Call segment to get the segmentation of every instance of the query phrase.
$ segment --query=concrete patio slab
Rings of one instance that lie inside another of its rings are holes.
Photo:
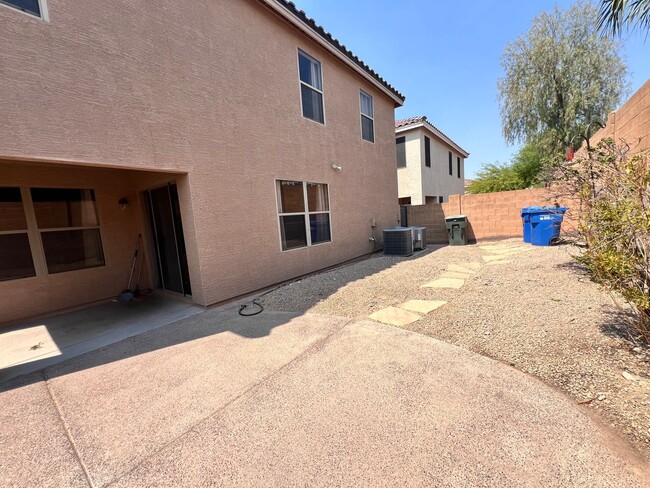
[[[176,323],[129,339],[92,353],[49,368],[45,372],[52,390],[83,460],[97,485],[101,486],[131,469],[140,462],[220,409],[347,323],[349,319],[275,312],[268,312],[252,317],[240,317],[234,307],[229,310],[209,310]]]
[[[445,278],[464,279],[462,280],[468,279],[471,275],[471,273],[466,273],[451,271],[447,271],[440,275],[441,278]]]
[[[427,288],[445,288],[460,289],[464,284],[464,280],[455,278],[440,278],[421,286]]]
[[[88,483],[82,467],[79,463],[56,408],[51,398],[41,372],[37,372],[0,384],[0,485],[22,487],[87,487]]]
[[[376,321],[391,325],[403,326],[414,322],[420,319],[422,316],[411,311],[395,307],[388,307],[371,314],[369,318]]]
[[[468,274],[474,274],[476,270],[468,267],[452,263],[447,266],[447,270],[451,272],[456,272]]]
[[[371,322],[358,322],[347,326],[239,398],[183,436],[160,450],[115,483],[119,487],[172,486],[456,486],[518,487],[523,486],[601,486],[632,487],[644,486],[647,479],[644,465],[628,448],[610,437],[609,431],[583,414],[580,408],[560,393],[510,367],[425,336]]]
[[[8,329],[0,329],[0,382],[22,374],[25,374],[105,346],[132,336],[151,330],[204,311],[204,308],[185,301],[154,293],[144,296],[140,299],[125,303],[113,301],[55,315],[27,320]]]
[[[447,303],[446,301],[419,300],[418,300],[411,300],[399,305],[399,309],[400,308],[418,313],[425,315],[439,308]]]
[[[487,263],[494,261],[499,261],[505,259],[505,258],[511,256],[509,255],[484,255],[483,258]]]

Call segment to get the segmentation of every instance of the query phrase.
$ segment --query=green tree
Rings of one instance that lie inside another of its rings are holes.
[[[535,18],[529,32],[507,45],[502,56],[502,64],[505,74],[498,82],[499,99],[503,133],[507,143],[534,141],[547,157],[560,156],[570,144],[577,148],[583,143],[580,136],[596,121],[604,122],[607,116],[619,103],[626,89],[627,68],[619,54],[619,45],[615,40],[599,36],[596,27],[598,10],[589,3],[580,2],[563,11],[557,7],[550,13],[543,13]]]
[[[540,184],[539,177],[543,167],[541,153],[536,145],[529,143],[524,146],[513,159],[510,163],[504,164],[484,164],[478,172],[477,176],[467,188],[468,193],[485,193],[523,189],[538,185]]]
[[[601,31],[610,32],[613,36],[620,35],[625,26],[632,28],[638,27],[643,30],[650,32],[650,0],[602,0],[598,20],[598,27]]]

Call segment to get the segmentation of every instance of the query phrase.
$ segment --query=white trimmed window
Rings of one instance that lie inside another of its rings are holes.
[[[5,5],[17,10],[21,11],[21,12],[47,20],[47,11],[46,0],[0,0],[0,5]]]
[[[374,142],[374,116],[373,97],[362,90],[360,90],[360,103],[361,125],[362,139],[370,142]]]
[[[302,111],[303,117],[313,120],[324,125],[324,110],[321,63],[299,49],[298,56]]]
[[[283,251],[304,247],[331,241],[331,230],[328,185],[324,184],[299,181],[276,180],[278,213],[281,241],[281,246]]]

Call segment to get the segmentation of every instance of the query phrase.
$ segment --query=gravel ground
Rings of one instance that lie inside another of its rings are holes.
[[[536,247],[508,256],[506,264],[488,264],[483,257],[495,255],[481,245],[459,247],[432,247],[409,258],[376,256],[327,272],[311,276],[278,289],[264,296],[261,302],[270,310],[307,312],[363,319],[375,311],[413,299],[446,300],[447,304],[404,328],[440,339],[507,363],[564,390],[577,402],[599,413],[619,432],[629,439],[646,458],[650,458],[650,351],[647,346],[635,340],[625,321],[625,312],[587,276],[570,256],[580,251],[570,246]],[[421,288],[423,284],[440,277],[451,263],[459,264],[478,261],[482,266],[466,282],[461,290]],[[486,245],[521,246],[520,239],[510,239]]]

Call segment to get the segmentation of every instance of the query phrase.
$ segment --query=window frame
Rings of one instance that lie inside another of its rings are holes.
[[[395,142],[396,140],[396,159],[397,169],[402,169],[407,167],[406,148],[406,137],[404,136],[399,136],[401,137],[396,137]],[[403,154],[404,152],[404,165],[400,166],[399,154],[397,152],[397,148],[398,144],[403,144],[404,149]]]
[[[369,94],[362,89],[360,89],[359,99],[360,115],[360,124],[361,136],[362,140],[375,144],[375,136],[374,113],[374,100],[373,96]],[[371,122],[372,131],[371,140],[364,138],[363,133],[363,121],[364,117]],[[372,112],[372,116],[363,113],[362,104],[362,100],[364,95],[370,99],[370,103]]]
[[[39,186],[31,186],[28,188],[29,198],[29,203],[34,216],[35,231],[38,233],[38,240],[45,265],[45,270],[48,276],[75,271],[81,271],[87,269],[106,267],[106,253],[104,247],[104,235],[103,237],[99,217],[99,206],[97,203],[97,197],[94,188],[82,188]],[[92,192],[93,200],[93,208],[97,222],[95,225],[79,225],[64,227],[40,227],[34,204],[33,190],[63,190],[88,191]],[[60,271],[50,271],[50,266],[47,260],[46,247],[43,237],[44,234],[51,234],[65,232],[85,231],[87,230],[96,231],[99,236],[99,244],[101,253],[102,263],[73,269],[67,269]]]
[[[321,62],[298,47],[297,52],[298,54],[296,58],[299,83],[298,87],[301,112],[302,117],[305,119],[310,120],[321,125],[326,125],[324,85],[323,66]],[[302,98],[302,87],[303,85],[321,94],[323,121],[316,120],[305,116]],[[302,80],[300,74],[300,57],[301,55],[305,56],[309,60],[316,63],[320,66],[320,79],[321,89],[319,89]]]
[[[305,249],[315,246],[332,243],[334,239],[332,228],[332,221],[331,214],[332,210],[330,202],[330,189],[328,183],[320,183],[312,181],[292,179],[274,179],[274,188],[279,241],[281,252],[287,252]],[[282,240],[282,217],[287,216],[299,216],[304,214],[304,220],[306,235],[306,245],[292,248],[286,250]],[[281,212],[280,204],[281,202],[280,186],[282,182],[293,182],[302,184],[303,192],[304,212]],[[309,206],[307,184],[325,185],[327,192],[327,198],[328,210],[324,211],[310,211]],[[312,243],[311,234],[310,215],[327,214],[328,216],[330,240]]]
[[[425,166],[430,168],[431,166],[431,141],[429,137],[425,135],[424,138],[425,160]]]
[[[33,274],[25,276],[5,279],[0,278],[0,283],[5,282],[28,279],[32,279],[38,276],[37,261],[34,254],[34,247],[32,241],[32,236],[30,232],[30,227],[28,215],[28,204],[25,199],[25,193],[24,188],[18,185],[14,186],[9,185],[7,186],[2,185],[5,188],[13,188],[18,189],[20,195],[23,215],[25,220],[25,229],[0,230],[0,236],[7,235],[27,235],[27,243],[29,247],[29,252],[32,262]]]
[[[61,274],[101,268],[109,266],[109,259],[105,250],[105,237],[102,225],[101,209],[99,205],[95,188],[74,188],[69,185],[61,186],[38,186],[6,185],[12,187],[19,188],[23,205],[27,227],[27,231],[2,231],[0,234],[27,233],[31,256],[35,271],[35,275],[2,281],[11,281],[29,279],[36,279]],[[39,188],[58,190],[92,190],[94,197],[94,208],[98,224],[91,226],[60,227],[54,228],[40,228],[37,221],[31,189]],[[45,253],[45,247],[41,237],[41,233],[59,231],[94,230],[98,230],[103,260],[103,264],[75,269],[50,273]]]
[[[37,0],[39,7],[40,15],[33,12],[22,9],[14,4],[10,3],[10,0],[0,0],[0,6],[8,8],[14,11],[30,17],[35,19],[39,19],[44,21],[49,22],[49,14],[47,4],[47,0]]]
[[[449,175],[452,176],[453,176],[453,156],[451,151],[448,152],[449,160]]]

